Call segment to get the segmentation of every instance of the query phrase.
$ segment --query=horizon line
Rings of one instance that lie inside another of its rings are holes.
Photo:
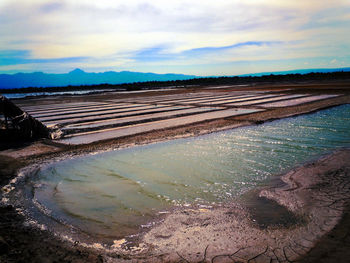
[[[136,73],[146,74],[167,75],[171,75],[169,74],[176,75],[190,76],[199,77],[216,77],[245,76],[259,74],[264,74],[279,73],[296,71],[319,70],[337,70],[342,71],[340,70],[349,69],[350,71],[350,66],[345,66],[347,67],[327,67],[321,68],[323,67],[313,68],[298,68],[286,70],[267,71],[257,72],[253,72],[240,74],[224,75],[197,75],[181,73],[174,73],[170,72],[166,73],[148,72],[134,71],[129,70],[115,71],[111,70],[105,71],[99,71],[95,72],[91,71],[86,71],[80,68],[79,67],[64,73],[50,73],[42,71],[36,71],[26,72],[20,71],[13,73],[0,72],[0,75],[9,75],[24,74],[28,74],[41,73],[51,75],[49,74],[57,75],[61,75],[68,74],[72,73],[76,71],[80,71],[81,73],[90,74],[100,74],[112,72],[113,73],[121,73],[125,72]]]

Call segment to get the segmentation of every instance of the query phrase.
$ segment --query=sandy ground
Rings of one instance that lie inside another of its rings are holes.
[[[192,209],[177,211],[167,217],[164,222],[151,230],[140,241],[139,246],[132,248],[124,246],[123,240],[116,243],[112,251],[85,248],[77,244],[61,241],[50,233],[26,225],[22,216],[10,205],[0,206],[0,262],[112,262],[116,261],[149,262],[290,262],[297,260],[308,262],[348,262],[350,241],[349,234],[350,225],[349,206],[349,177],[350,155],[349,151],[340,151],[319,161],[294,170],[282,177],[282,181],[272,184],[271,188],[257,191],[254,195],[260,203],[281,210],[280,206],[288,208],[295,220],[295,224],[286,226],[270,225],[259,224],[259,218],[263,218],[254,209],[254,205],[250,208],[236,203],[223,208],[210,210],[196,210]],[[198,135],[245,125],[252,125],[275,119],[306,113],[350,102],[349,83],[326,83],[321,85],[311,84],[249,87],[261,90],[273,90],[294,89],[298,92],[317,92],[317,94],[329,93],[329,89],[333,87],[332,93],[340,93],[344,96],[296,106],[276,109],[244,116],[240,116],[169,129],[154,131],[142,134],[81,146],[70,146],[57,144],[47,140],[32,143],[25,146],[19,145],[0,152],[0,186],[2,187],[15,177],[17,170],[21,167],[59,156],[81,154],[99,150],[105,150],[178,138]],[[84,100],[82,95],[78,97],[65,97],[66,101]],[[94,95],[96,100],[106,95]],[[266,222],[275,221],[267,216]],[[154,92],[141,96],[154,96]],[[186,92],[182,90],[168,93]]]

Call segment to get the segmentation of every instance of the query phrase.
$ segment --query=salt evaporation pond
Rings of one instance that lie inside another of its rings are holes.
[[[328,152],[336,148],[350,146],[350,105],[345,105],[311,114],[271,122],[256,126],[245,127],[188,139],[182,139],[85,156],[54,163],[40,169],[34,177],[36,187],[31,190],[36,201],[57,220],[72,225],[81,230],[102,238],[113,238],[135,233],[140,225],[150,222],[157,213],[168,210],[176,206],[209,206],[222,204],[262,184],[275,175],[283,173],[299,164]]]

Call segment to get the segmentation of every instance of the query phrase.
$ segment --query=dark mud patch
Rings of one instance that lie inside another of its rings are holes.
[[[288,228],[302,224],[306,224],[306,219],[300,215],[294,213],[289,210],[274,200],[259,196],[261,188],[259,189],[255,189],[244,194],[240,199],[243,205],[247,210],[250,216],[251,221],[255,223],[260,229],[271,228],[277,228],[279,227]],[[276,176],[269,179],[262,188],[265,189],[272,189],[285,187],[288,185],[282,181],[280,176]]]
[[[244,198],[244,206],[248,209],[250,216],[251,220],[257,224],[260,228],[275,227],[281,227],[288,228],[300,224],[305,223],[305,219],[300,216],[296,215],[283,206],[279,205],[276,201],[268,199],[264,197],[260,197],[255,194],[253,195],[246,195]]]
[[[2,186],[6,184],[15,176],[18,169],[24,165],[25,164],[17,159],[11,157],[0,155],[0,186]]]

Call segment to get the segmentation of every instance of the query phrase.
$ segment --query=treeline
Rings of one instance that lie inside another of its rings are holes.
[[[341,72],[319,73],[295,74],[276,75],[250,76],[220,77],[210,77],[196,78],[187,80],[165,81],[159,81],[139,82],[120,84],[110,84],[88,85],[57,87],[32,87],[12,89],[0,89],[0,93],[21,93],[44,92],[57,92],[70,91],[93,90],[104,90],[127,91],[143,90],[169,87],[186,88],[196,86],[230,85],[239,85],[250,84],[269,83],[292,82],[319,81],[346,80],[350,79],[350,71],[339,71]]]

